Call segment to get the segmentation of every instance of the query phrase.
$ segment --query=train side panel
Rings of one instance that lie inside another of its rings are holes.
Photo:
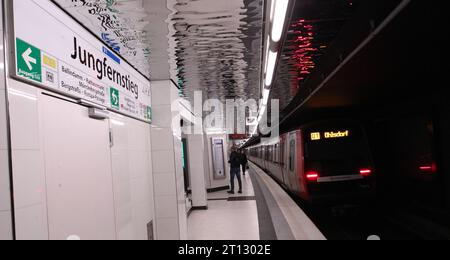
[[[303,132],[304,131],[300,130],[296,132],[297,144],[297,155],[296,159],[297,163],[297,170],[299,186],[298,194],[302,199],[307,200],[309,199],[309,195],[307,186],[307,182],[305,176],[306,172],[305,165],[305,158],[304,139]]]

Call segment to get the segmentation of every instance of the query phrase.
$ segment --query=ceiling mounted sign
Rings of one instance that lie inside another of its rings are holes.
[[[8,15],[13,18],[7,20],[13,22],[7,27],[12,29],[8,35],[14,55],[11,66],[11,76],[61,94],[95,103],[108,109],[143,121],[150,122],[152,117],[150,90],[150,81],[131,66],[101,41],[89,32],[58,7],[50,1],[34,0],[22,0],[20,1],[10,1],[8,8]]]

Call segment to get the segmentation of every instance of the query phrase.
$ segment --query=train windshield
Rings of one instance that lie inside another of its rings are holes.
[[[338,127],[332,127],[326,126],[313,128],[305,132],[305,157],[307,165],[314,168],[319,168],[325,171],[325,175],[344,174],[350,174],[361,167],[370,167],[371,163],[371,159],[368,144],[364,133],[361,127],[353,125],[345,125]]]

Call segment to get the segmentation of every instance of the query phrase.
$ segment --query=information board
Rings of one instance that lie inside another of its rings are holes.
[[[150,81],[117,55],[113,51],[85,29],[51,1],[45,0],[21,0],[19,1],[11,1],[13,20],[14,54],[14,65],[13,76],[39,85],[47,89],[91,102],[109,109],[150,123],[152,116],[151,101]]]

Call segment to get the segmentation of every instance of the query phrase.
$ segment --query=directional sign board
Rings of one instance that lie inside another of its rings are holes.
[[[149,80],[123,60],[116,53],[87,31],[56,5],[47,0],[22,0],[18,1],[9,1],[10,6],[8,14],[14,19],[7,19],[13,29],[11,44],[14,48],[14,54],[12,76],[52,91],[78,99],[89,101],[106,108],[143,121],[150,122],[152,113]]]
[[[17,73],[21,76],[34,80],[38,82],[42,82],[41,54],[39,49],[36,48],[17,38],[16,48],[17,48],[16,54],[18,55],[17,60]]]

